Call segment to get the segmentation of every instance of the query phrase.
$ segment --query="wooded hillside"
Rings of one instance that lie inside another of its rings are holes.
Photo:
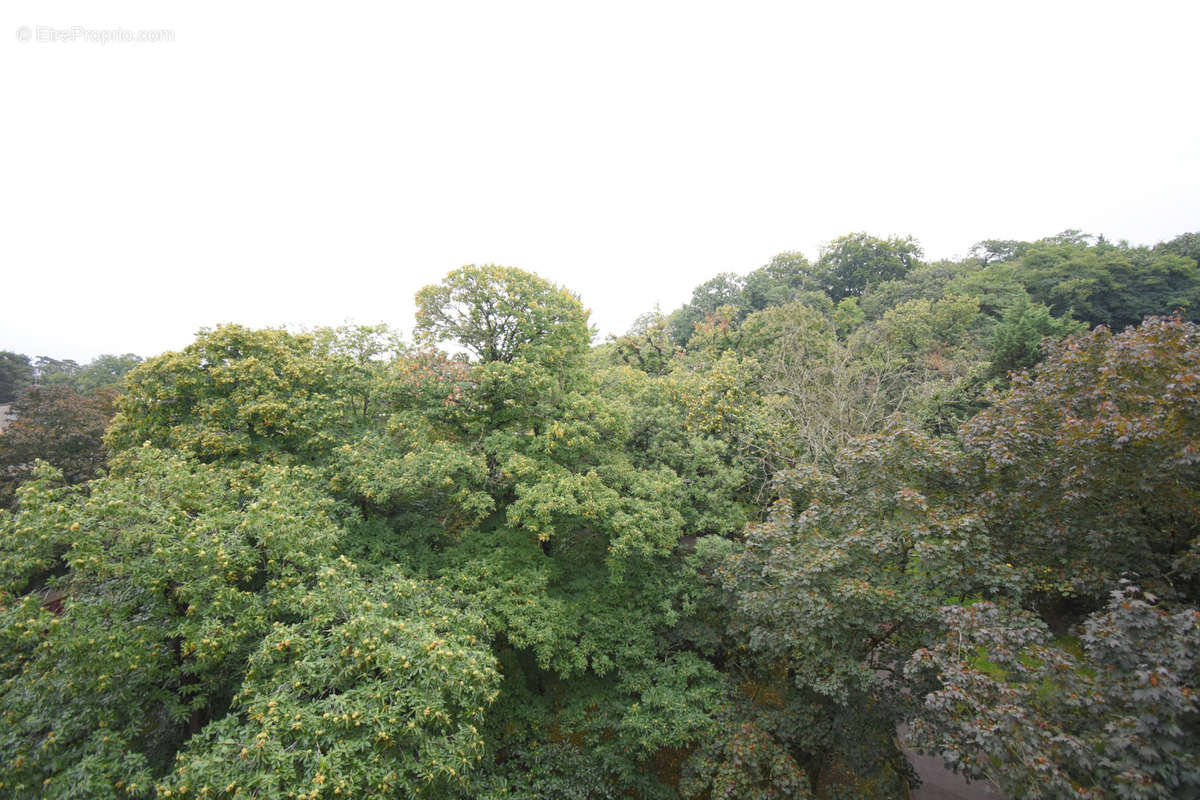
[[[982,241],[965,260],[926,262],[916,240],[852,234],[829,243],[816,260],[785,252],[753,272],[712,277],[678,310],[646,312],[627,334],[597,343],[578,297],[524,270],[467,265],[417,294],[417,326],[408,340],[382,325],[302,331],[215,326],[180,352],[78,364],[0,353],[0,403],[12,399],[17,414],[0,443],[0,634],[0,795],[27,798],[904,798],[914,779],[895,734],[907,722],[912,744],[1015,797],[1176,798],[1200,796],[1200,328],[1200,233],[1143,248],[1069,232],[1036,242]]]

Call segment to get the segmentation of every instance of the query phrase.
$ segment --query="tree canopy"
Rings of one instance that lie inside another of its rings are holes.
[[[410,341],[382,324],[301,331],[224,325],[202,330],[185,349],[148,358],[104,356],[88,364],[3,353],[0,376],[18,411],[0,447],[0,721],[0,794],[17,798],[683,798],[904,798],[917,780],[896,736],[1014,797],[1173,798],[1199,794],[1200,484],[1200,337],[1191,300],[1200,288],[1192,233],[1149,248],[1068,232],[1035,242],[985,240],[966,259],[925,263],[915,239],[854,234],[833,241],[814,263],[791,251],[744,275],[724,273],[702,283],[680,309],[645,313],[628,333],[594,347],[586,309],[572,292],[515,267],[464,266],[417,293],[417,328]]]
[[[482,267],[469,266],[451,272],[441,284],[426,287],[417,294],[417,333],[434,342],[453,341],[484,362],[511,362],[520,357],[534,361],[535,353],[550,360],[578,358],[584,352],[591,338],[584,309],[576,297],[536,276],[513,268],[489,265]]]

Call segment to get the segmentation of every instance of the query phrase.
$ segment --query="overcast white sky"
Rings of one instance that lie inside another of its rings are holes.
[[[410,332],[415,291],[464,263],[498,263],[530,269],[581,294],[601,334],[621,331],[657,302],[667,311],[688,299],[693,286],[721,271],[747,272],[785,249],[815,257],[821,244],[850,231],[916,235],[931,258],[961,254],[982,238],[1038,238],[1070,227],[1145,244],[1200,228],[1200,105],[1197,101],[1199,2],[701,3],[614,2],[236,3],[6,1],[0,9],[0,245],[0,349],[85,360],[105,352],[148,355],[186,345],[199,327],[232,321],[258,326],[388,322]],[[174,41],[102,43],[85,39],[113,29],[171,31]]]

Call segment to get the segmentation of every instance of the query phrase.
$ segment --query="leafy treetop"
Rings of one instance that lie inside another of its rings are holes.
[[[441,284],[424,287],[417,294],[417,335],[430,342],[454,341],[484,362],[511,362],[518,358],[552,361],[582,359],[591,339],[586,310],[575,295],[535,275],[515,268],[490,265],[480,266],[468,265],[450,273]]]

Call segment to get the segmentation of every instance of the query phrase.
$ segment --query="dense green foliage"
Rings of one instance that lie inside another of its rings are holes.
[[[82,366],[73,361],[40,357],[36,359],[10,352],[0,352],[0,402],[11,404],[4,437],[0,439],[0,508],[10,508],[15,498],[15,488],[30,477],[37,458],[48,460],[61,469],[66,482],[79,483],[95,477],[108,455],[103,443],[104,433],[114,413],[114,397],[123,384],[124,376],[142,361],[132,353],[121,356],[103,355]]]
[[[1194,797],[1200,790],[1200,750],[1196,749],[1196,684],[1200,614],[1194,608],[1171,613],[1156,605],[1156,598],[1126,584],[1114,590],[1108,607],[1084,621],[1079,647],[1065,647],[1050,638],[1043,623],[1032,615],[1004,611],[990,603],[944,609],[942,637],[930,648],[917,651],[908,665],[909,675],[939,687],[925,696],[925,712],[914,722],[913,742],[935,748],[965,774],[988,779],[1014,797],[1158,798]]]
[[[20,392],[33,381],[33,366],[28,356],[8,351],[0,351],[0,403],[10,403],[19,396]]]
[[[89,396],[81,396],[66,385],[39,386],[35,385],[26,388],[12,406],[13,418],[0,438],[0,508],[10,507],[15,497],[15,488],[31,477],[36,459],[44,459],[53,463],[61,470],[66,481],[73,484],[92,479],[103,466],[106,454],[103,444],[103,436],[114,412],[114,394],[105,389]]]
[[[983,241],[965,261],[925,263],[915,240],[853,234],[829,243],[815,263],[791,252],[748,274],[713,277],[680,310],[646,313],[626,335],[594,347],[585,308],[571,292],[513,267],[462,267],[420,293],[413,343],[379,325],[297,332],[226,325],[202,331],[188,348],[147,359],[104,357],[88,366],[3,354],[0,375],[19,412],[0,444],[13,507],[0,513],[0,791],[11,797],[846,798],[903,798],[915,779],[895,734],[907,722],[912,743],[1016,797],[1192,797],[1200,793],[1197,630],[1200,601],[1200,330],[1190,321],[1200,284],[1194,233],[1148,249],[1068,233],[1037,242]]]
[[[23,390],[31,385],[54,386],[66,386],[82,396],[103,390],[119,388],[124,376],[141,362],[141,358],[135,354],[113,355],[102,355],[83,366],[70,359],[61,360],[43,356],[32,359],[27,355],[6,351],[0,351],[0,403],[7,403],[17,399]]]

